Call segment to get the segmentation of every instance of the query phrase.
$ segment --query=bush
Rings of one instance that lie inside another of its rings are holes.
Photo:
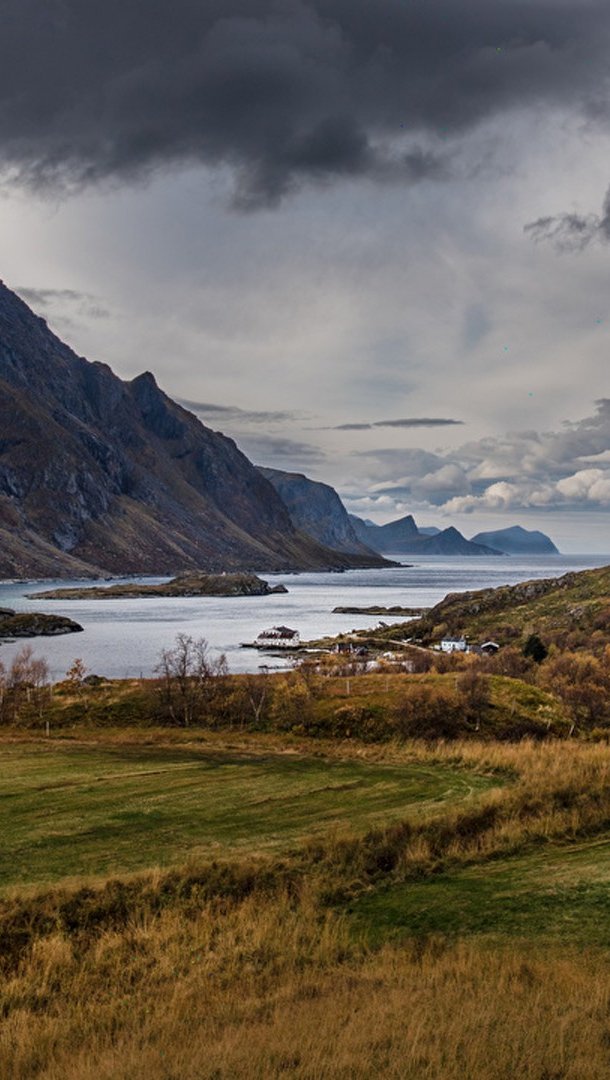
[[[396,709],[393,718],[396,733],[405,738],[418,737],[426,739],[453,738],[467,730],[464,706],[458,694],[448,688],[418,684],[412,687]]]

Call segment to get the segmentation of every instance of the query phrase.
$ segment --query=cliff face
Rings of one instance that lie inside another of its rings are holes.
[[[172,573],[194,568],[211,571],[248,568],[254,570],[342,568],[353,563],[298,532],[276,490],[229,439],[204,427],[198,419],[164,395],[149,372],[125,383],[106,365],[79,358],[13,293],[0,283],[0,577],[100,573]]]
[[[288,509],[294,526],[320,543],[348,555],[358,556],[361,565],[378,566],[385,562],[372,548],[361,542],[337,493],[331,486],[312,480],[304,475],[260,467],[259,471],[274,487]]]

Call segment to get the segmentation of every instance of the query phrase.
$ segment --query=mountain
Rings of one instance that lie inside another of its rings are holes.
[[[484,545],[468,541],[459,531],[452,527],[439,531],[421,533],[411,514],[382,526],[368,524],[351,514],[350,521],[360,541],[381,553],[416,555],[453,555],[476,556],[498,555],[500,552]]]
[[[19,297],[0,282],[0,577],[146,573],[173,574],[186,571],[339,569],[360,564],[358,556],[335,553],[297,530],[274,487],[239,450],[232,440],[205,427],[195,416],[163,394],[148,371],[129,382],[121,381],[107,365],[79,357],[56,337]]]
[[[496,549],[504,554],[533,554],[559,554],[557,547],[547,535],[537,530],[526,530],[519,526],[512,526],[504,529],[479,533],[472,538],[472,542],[482,544]]]
[[[360,540],[336,491],[329,485],[313,480],[301,474],[260,467],[260,472],[273,486],[287,507],[294,526],[320,543],[334,550],[359,557],[361,565],[380,566],[387,562],[379,554]]]
[[[433,535],[421,538],[415,553],[427,554],[450,555],[479,556],[500,555],[498,551],[490,547],[467,540],[455,527],[450,527]]]
[[[382,526],[367,524],[351,514],[349,520],[360,541],[367,544],[375,551],[401,553],[406,552],[413,544],[419,540],[419,533],[412,514]]]

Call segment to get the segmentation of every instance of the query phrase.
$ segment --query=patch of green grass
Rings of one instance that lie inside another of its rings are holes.
[[[180,863],[192,856],[288,849],[299,839],[338,826],[362,832],[430,809],[431,804],[465,799],[497,782],[485,776],[440,766],[384,764],[303,757],[292,754],[259,754],[153,747],[85,747],[38,743],[0,745],[0,888],[23,883],[48,883],[72,875],[105,875]]]
[[[610,835],[574,844],[554,845],[522,856],[487,862],[415,882],[406,883],[368,894],[352,904],[350,910],[355,927],[376,943],[406,935],[442,934],[452,936],[490,935],[501,938],[516,937],[535,940],[559,940],[584,945],[610,946]]]

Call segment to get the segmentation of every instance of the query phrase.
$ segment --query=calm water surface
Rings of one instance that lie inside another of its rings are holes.
[[[290,593],[263,597],[212,598],[155,598],[131,600],[33,601],[26,598],[27,592],[70,585],[88,585],[92,582],[0,583],[0,605],[22,611],[35,610],[68,615],[84,626],[84,633],[52,638],[34,639],[35,652],[47,658],[54,678],[61,678],[74,658],[81,657],[90,671],[115,678],[152,674],[162,648],[171,646],[178,632],[206,638],[215,653],[225,651],[232,671],[255,671],[266,660],[271,667],[282,666],[282,659],[266,658],[255,650],[239,648],[241,642],[252,641],[260,631],[279,623],[298,629],[305,639],[379,624],[376,616],[331,614],[335,606],[402,606],[429,607],[441,600],[447,593],[497,586],[610,564],[610,556],[569,556],[456,558],[435,556],[415,560],[413,566],[376,570],[359,570],[336,574],[264,575],[272,583],[284,582]],[[23,642],[2,644],[0,655],[5,664]],[[166,578],[146,578],[152,583]]]

